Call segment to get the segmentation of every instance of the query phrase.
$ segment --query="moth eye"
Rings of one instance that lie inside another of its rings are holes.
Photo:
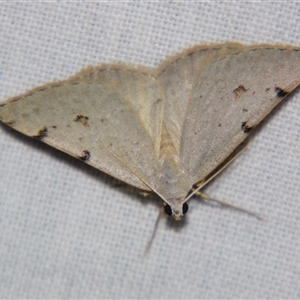
[[[170,216],[172,215],[172,210],[170,206],[171,205],[166,204],[164,207],[165,213]]]
[[[183,204],[183,208],[182,211],[183,209],[183,214],[186,214],[189,208],[188,204],[186,203]]]

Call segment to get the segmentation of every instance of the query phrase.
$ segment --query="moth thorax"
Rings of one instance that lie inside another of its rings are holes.
[[[160,148],[160,157],[162,158],[166,156],[174,156],[178,161],[178,154],[175,148],[172,140],[165,125],[166,124],[163,124],[162,129],[161,139]]]

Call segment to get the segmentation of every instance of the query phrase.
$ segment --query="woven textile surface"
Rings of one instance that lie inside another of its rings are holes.
[[[265,221],[232,210],[204,203],[195,197],[190,201],[190,210],[183,222],[176,223],[166,217],[161,218],[153,244],[147,256],[143,256],[148,241],[151,236],[161,203],[155,196],[142,197],[129,187],[123,186],[107,175],[57,150],[0,125],[0,298],[145,298],[149,299],[244,298],[300,298],[300,91],[296,91],[274,110],[254,132],[248,149],[229,167],[203,190],[213,198],[226,200],[262,215]],[[269,43],[300,46],[300,2],[276,2],[188,2],[104,2],[44,3],[31,1],[30,3],[1,3],[0,16],[0,101],[39,85],[68,77],[88,65],[117,62],[154,67],[171,55],[196,44],[230,42],[249,44]]]

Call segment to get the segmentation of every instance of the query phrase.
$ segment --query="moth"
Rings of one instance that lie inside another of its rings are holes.
[[[186,50],[179,54],[168,59],[155,69],[145,68],[116,64],[89,67],[68,79],[40,86],[18,96],[12,97],[0,105],[0,120],[12,128],[61,150],[114,177],[143,191],[156,193],[166,204],[165,211],[179,220],[187,210],[187,200],[213,177],[234,151],[267,114],[284,98],[300,84],[300,48],[286,46],[264,45],[245,46],[239,44],[227,43],[216,45],[201,45]]]

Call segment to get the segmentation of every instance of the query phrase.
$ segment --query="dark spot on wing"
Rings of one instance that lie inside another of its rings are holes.
[[[89,161],[91,156],[90,152],[87,150],[83,150],[80,157],[79,155],[78,158],[83,161]]]
[[[77,115],[75,119],[74,120],[75,122],[79,122],[84,126],[88,126],[88,122],[89,118],[86,116],[81,115]]]
[[[27,119],[29,116],[29,114],[27,113],[22,113],[21,116],[25,119]]]
[[[11,120],[3,123],[5,123],[5,124],[11,127],[17,122],[15,120]]]
[[[241,128],[244,132],[245,133],[249,133],[254,127],[253,126],[249,126],[248,127],[247,122],[242,122]]]
[[[239,85],[236,89],[233,90],[233,92],[235,95],[235,100],[238,100],[247,90],[243,85]]]
[[[48,87],[41,87],[43,88],[39,88],[38,91],[44,91],[48,89]]]
[[[275,88],[275,92],[277,96],[277,97],[282,98],[286,96],[288,93],[289,95],[289,92],[281,88],[276,86]]]
[[[21,98],[14,98],[16,99],[12,99],[11,102],[12,103],[19,101]],[[31,95],[30,93],[29,97]]]
[[[33,136],[31,137],[38,140],[42,140],[47,137],[48,131],[47,127],[45,127],[40,130],[39,131],[35,136]]]
[[[35,113],[39,113],[40,109],[37,107],[35,107],[32,111]]]

